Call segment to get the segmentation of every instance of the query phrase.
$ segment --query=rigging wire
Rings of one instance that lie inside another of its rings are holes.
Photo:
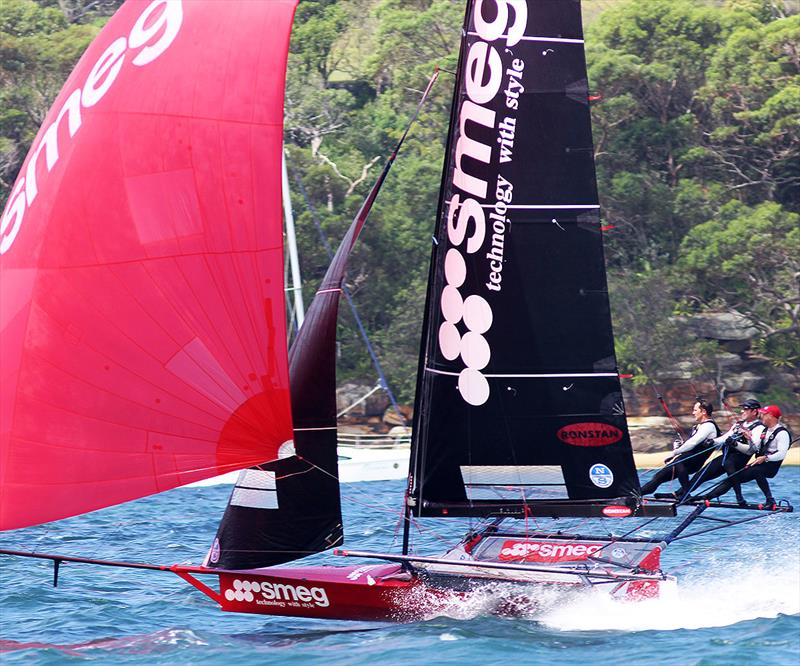
[[[385,390],[395,412],[403,425],[408,426],[407,422],[401,411],[398,403],[389,385],[381,364],[372,345],[357,309],[351,293],[346,284],[342,284],[342,292],[346,299],[349,306],[358,330],[363,340],[379,379],[379,386]],[[299,175],[292,172],[294,178],[300,192],[303,197],[329,259],[333,258],[333,251],[321,224],[318,214],[305,189]]]
[[[346,498],[348,501],[360,506],[365,506],[371,509],[376,509],[385,513],[388,513],[394,516],[399,515],[402,517],[402,511],[392,508],[387,505],[376,504],[375,497],[373,493],[363,489],[355,488],[356,491],[368,496],[370,501],[359,502],[351,497]],[[326,470],[309,460],[298,455],[297,458],[307,464],[311,467],[321,472],[331,478],[339,482],[339,477]],[[288,476],[292,476],[297,474],[306,473],[311,470],[307,470],[304,472],[298,472]]]

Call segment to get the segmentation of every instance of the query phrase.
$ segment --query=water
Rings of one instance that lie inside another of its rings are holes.
[[[523,620],[491,617],[479,599],[447,610],[449,615],[407,625],[360,622],[338,622],[220,613],[212,602],[171,574],[63,563],[58,588],[51,587],[52,563],[0,556],[0,661],[4,664],[56,664],[92,661],[119,664],[193,663],[222,658],[229,663],[334,664],[420,664],[505,663],[510,658],[529,663],[578,664],[655,662],[659,664],[799,664],[800,655],[800,513],[773,517],[676,543],[663,554],[663,566],[680,577],[677,595],[634,604],[617,602],[598,591],[567,599],[555,595]],[[155,563],[199,563],[211,539],[230,488],[185,488],[85,516],[1,535],[3,548]],[[398,552],[394,542],[403,481],[348,484],[343,487],[347,541],[350,548]],[[417,540],[419,552],[439,553],[463,532],[463,522],[436,521]],[[773,483],[774,493],[800,508],[800,468],[783,468]],[[754,483],[745,492],[753,501],[761,496]],[[342,559],[323,554],[317,560],[342,563]],[[605,521],[618,530],[623,521]]]

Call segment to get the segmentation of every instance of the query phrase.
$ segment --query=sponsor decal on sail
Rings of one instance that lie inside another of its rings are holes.
[[[614,475],[611,469],[603,464],[599,463],[592,466],[589,471],[589,476],[592,483],[599,488],[608,488],[614,483]]]
[[[585,560],[589,557],[603,548],[603,544],[595,543],[557,543],[530,541],[515,541],[509,540],[504,542],[499,555],[499,561],[550,563]]]
[[[324,588],[264,581],[233,579],[231,587],[224,591],[225,599],[229,601],[254,602],[259,605],[268,605],[306,607],[327,607],[331,604]]]
[[[478,39],[471,44],[466,55],[464,95],[454,124],[459,127],[451,175],[452,194],[447,202],[447,237],[450,244],[444,259],[444,275],[446,283],[440,295],[440,308],[443,319],[438,332],[438,348],[447,360],[454,361],[460,357],[465,366],[458,375],[458,391],[467,404],[479,406],[487,402],[490,392],[489,384],[482,371],[490,362],[491,349],[485,335],[493,324],[493,310],[488,300],[479,294],[463,294],[469,264],[464,256],[484,252],[487,263],[486,293],[501,291],[505,236],[510,220],[505,216],[513,197],[513,183],[499,175],[492,191],[482,168],[498,158],[493,142],[478,138],[483,127],[497,134],[500,163],[511,161],[516,124],[514,114],[500,118],[490,105],[495,99],[505,96],[508,114],[518,110],[524,61],[515,57],[506,68],[495,43],[506,53],[523,38],[527,22],[527,3],[516,0],[497,0],[494,7],[485,12],[482,1],[476,2],[472,19]],[[489,223],[488,253],[483,250],[487,237],[487,203]],[[507,88],[502,90],[506,76],[509,80]],[[457,326],[468,329],[463,335]]]
[[[606,446],[618,442],[623,436],[623,432],[619,429],[612,425],[598,422],[586,422],[567,425],[559,429],[556,434],[559,440],[569,445],[585,447],[597,447]]]
[[[83,123],[82,110],[90,108],[99,103],[112,87],[127,59],[133,67],[144,67],[157,59],[172,43],[180,30],[183,20],[183,9],[181,0],[154,0],[143,10],[127,36],[120,36],[109,45],[96,61],[82,87],[77,87],[64,97],[64,103],[54,120],[40,134],[37,146],[30,154],[24,176],[19,177],[0,220],[0,254],[7,252],[14,242],[21,228],[24,216],[38,195],[37,172],[42,173],[42,169],[37,169],[41,153],[45,154],[46,175],[54,169],[62,151],[66,152],[67,148],[59,145],[60,125],[65,117],[69,140],[73,139]]]

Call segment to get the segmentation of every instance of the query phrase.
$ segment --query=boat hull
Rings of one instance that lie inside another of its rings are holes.
[[[220,591],[218,601],[224,611],[233,612],[328,619],[357,620],[383,620],[400,622],[418,619],[425,614],[416,602],[428,594],[438,596],[440,592],[427,589],[419,578],[405,574],[400,565],[392,564],[343,567],[322,566],[318,567],[249,570],[219,573]]]
[[[255,614],[346,620],[410,622],[442,615],[456,615],[475,604],[469,603],[472,598],[477,599],[482,612],[505,616],[525,616],[538,607],[537,590],[556,588],[565,593],[576,592],[587,588],[574,577],[564,576],[562,580],[522,578],[501,574],[493,576],[409,574],[398,564],[378,564],[344,567],[327,566],[292,568],[277,568],[219,572],[219,594],[201,585],[195,586],[220,604],[222,611]],[[621,583],[608,590],[615,596],[630,600],[638,600],[657,597],[662,583],[674,584],[674,579],[669,577],[660,583],[636,581]]]

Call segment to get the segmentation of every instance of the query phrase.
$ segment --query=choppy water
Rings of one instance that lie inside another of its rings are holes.
[[[800,662],[800,513],[777,516],[676,543],[664,552],[663,566],[680,577],[676,596],[632,604],[613,601],[600,591],[568,599],[554,597],[524,620],[490,617],[479,600],[447,611],[451,616],[406,625],[326,621],[227,614],[172,574],[63,564],[58,589],[51,587],[52,565],[42,561],[0,557],[0,657],[2,664],[61,664],[88,660],[118,664],[191,663],[217,659],[236,664],[274,663],[397,664],[514,663],[590,664],[594,663],[723,664],[783,664],[795,666]],[[228,486],[186,488],[54,524],[2,534],[2,548],[158,563],[200,563],[228,497]],[[396,552],[396,522],[403,481],[349,484],[344,487],[345,523],[348,547]],[[464,531],[464,524],[439,521],[417,538],[418,552],[439,553]],[[800,468],[784,468],[773,484],[776,496],[787,498],[800,509]],[[761,494],[752,483],[745,493],[755,501]],[[607,529],[619,529],[621,521],[606,521]],[[317,560],[343,562],[326,554]]]

